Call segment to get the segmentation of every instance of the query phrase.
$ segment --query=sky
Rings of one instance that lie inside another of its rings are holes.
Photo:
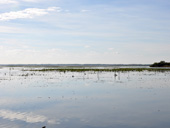
[[[150,64],[154,62],[165,61],[170,61],[170,0],[0,0],[0,64]]]

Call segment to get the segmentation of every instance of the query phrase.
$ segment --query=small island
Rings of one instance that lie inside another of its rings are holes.
[[[170,67],[170,62],[161,61],[157,63],[156,61],[154,64],[150,65],[150,67]]]

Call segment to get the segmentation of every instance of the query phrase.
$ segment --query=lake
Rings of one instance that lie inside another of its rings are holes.
[[[30,68],[18,67],[0,67],[0,74],[0,128],[42,128],[44,125],[47,128],[170,128],[170,71],[161,72],[149,71],[151,72],[145,71],[139,72],[135,71],[125,72],[95,72],[91,71],[85,72],[61,72],[53,71],[47,72],[23,71],[23,69],[28,69]]]

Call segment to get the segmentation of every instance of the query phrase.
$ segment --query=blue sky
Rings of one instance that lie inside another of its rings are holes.
[[[145,64],[163,60],[170,61],[170,1],[168,0],[0,0],[0,63],[3,64],[60,64],[77,63],[82,64],[86,63],[97,64],[131,64],[133,63],[138,64],[140,63]]]

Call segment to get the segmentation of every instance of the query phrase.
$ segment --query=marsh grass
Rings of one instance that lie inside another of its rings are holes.
[[[53,69],[48,68],[44,69],[46,68],[42,69],[37,69],[23,70],[26,71],[32,71],[47,72],[53,71],[64,72],[87,72],[91,71],[96,72],[123,72],[136,71],[140,72],[147,71],[154,71],[161,72],[170,71],[170,70],[169,68],[165,69],[161,68],[124,68],[108,69],[93,69],[95,68],[87,69],[83,68],[85,69],[80,68],[82,69],[67,68],[57,69],[53,68]]]

